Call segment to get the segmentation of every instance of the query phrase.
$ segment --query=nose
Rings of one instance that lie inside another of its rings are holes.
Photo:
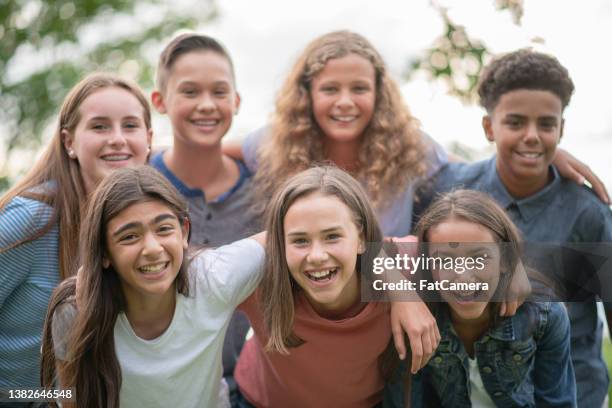
[[[214,110],[215,106],[214,102],[210,94],[208,93],[204,93],[198,102],[197,110],[201,111],[205,111],[203,112]]]
[[[339,93],[339,98],[337,101],[337,106],[341,108],[349,108],[353,106],[354,104],[350,90],[341,90],[340,95]]]
[[[317,242],[314,242],[311,247],[309,252],[307,256],[307,262],[314,264],[320,264],[324,262],[328,259],[328,254],[322,244]]]
[[[539,141],[538,127],[536,123],[529,123],[526,128],[525,131],[524,141],[527,143],[533,144],[537,144]]]
[[[111,135],[110,134],[109,144],[113,146],[114,147],[121,147],[125,145],[126,143],[126,137],[125,137],[123,129],[119,126],[115,128],[114,127]]]
[[[146,258],[151,259],[156,259],[160,256],[163,251],[163,248],[155,234],[151,233],[147,233],[144,237],[144,245],[142,253]]]

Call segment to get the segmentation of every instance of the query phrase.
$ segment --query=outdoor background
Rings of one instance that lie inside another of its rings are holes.
[[[2,0],[0,6],[0,191],[6,188],[28,169],[53,130],[55,115],[68,89],[86,73],[99,69],[115,71],[137,80],[148,94],[152,89],[155,62],[164,43],[178,32],[192,30],[215,36],[225,44],[233,57],[242,101],[241,109],[227,138],[238,140],[250,131],[264,125],[273,109],[275,95],[292,64],[307,43],[317,36],[333,30],[346,29],[358,32],[370,39],[386,60],[391,73],[400,84],[407,104],[426,132],[449,149],[469,158],[485,157],[492,152],[479,126],[483,111],[474,103],[473,88],[480,70],[493,54],[528,47],[553,54],[568,68],[577,90],[565,113],[566,127],[561,146],[589,164],[612,191],[612,92],[610,40],[612,36],[612,2],[608,0],[587,0],[579,2],[566,0],[322,0],[298,1],[262,0],[175,0],[171,1],[91,0],[43,2],[39,0]],[[171,145],[171,135],[167,119],[156,114],[154,124],[156,145]],[[604,349],[612,354],[610,343]]]

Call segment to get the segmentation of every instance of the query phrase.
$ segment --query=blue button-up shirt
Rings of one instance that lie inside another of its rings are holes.
[[[521,199],[514,199],[506,189],[499,177],[496,167],[496,156],[488,160],[472,164],[458,163],[451,163],[440,171],[434,184],[434,191],[441,192],[462,188],[476,189],[488,193],[503,207],[522,233],[526,242],[589,243],[612,242],[612,212],[588,188],[579,186],[572,181],[561,178],[554,167],[550,167],[552,181],[544,188],[532,196]],[[593,275],[594,271],[585,263],[575,263],[580,270],[572,271],[574,276],[581,276],[585,282],[596,282],[590,297],[580,296],[581,302],[573,302],[567,304],[571,325],[572,358],[576,376],[578,395],[578,403],[580,407],[601,407],[607,393],[609,381],[608,374],[601,352],[602,324],[598,317],[596,305],[597,296],[602,299],[602,287],[597,287],[600,279]],[[604,297],[604,307],[608,310],[612,310],[611,299]]]

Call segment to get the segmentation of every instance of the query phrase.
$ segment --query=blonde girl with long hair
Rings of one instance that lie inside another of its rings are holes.
[[[61,107],[57,127],[52,138],[42,155],[23,178],[0,198],[0,330],[2,337],[0,344],[0,388],[33,387],[39,385],[39,360],[41,336],[46,308],[52,290],[62,280],[75,272],[78,238],[82,217],[82,205],[102,178],[116,168],[146,163],[152,135],[150,110],[144,94],[134,83],[110,74],[95,74],[85,78],[72,88]]]

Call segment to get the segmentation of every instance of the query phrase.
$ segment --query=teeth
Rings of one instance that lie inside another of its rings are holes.
[[[107,156],[103,156],[102,159],[108,161],[119,161],[128,160],[130,157],[130,155],[105,155]]]
[[[353,116],[333,116],[332,118],[335,120],[342,122],[350,122],[352,121],[357,117]]]
[[[542,154],[540,153],[528,153],[524,152],[526,153],[517,153],[521,156],[527,158],[536,158],[540,156]]]
[[[156,273],[162,270],[167,266],[168,262],[160,262],[162,263],[153,264],[139,267],[138,269],[142,272],[145,273]]]
[[[321,271],[317,271],[307,272],[308,276],[312,278],[319,280],[330,277],[332,273],[336,272],[336,268],[332,268],[334,269],[330,269]]]
[[[219,121],[217,120],[196,120],[192,121],[192,123],[197,126],[213,126],[219,123]]]

